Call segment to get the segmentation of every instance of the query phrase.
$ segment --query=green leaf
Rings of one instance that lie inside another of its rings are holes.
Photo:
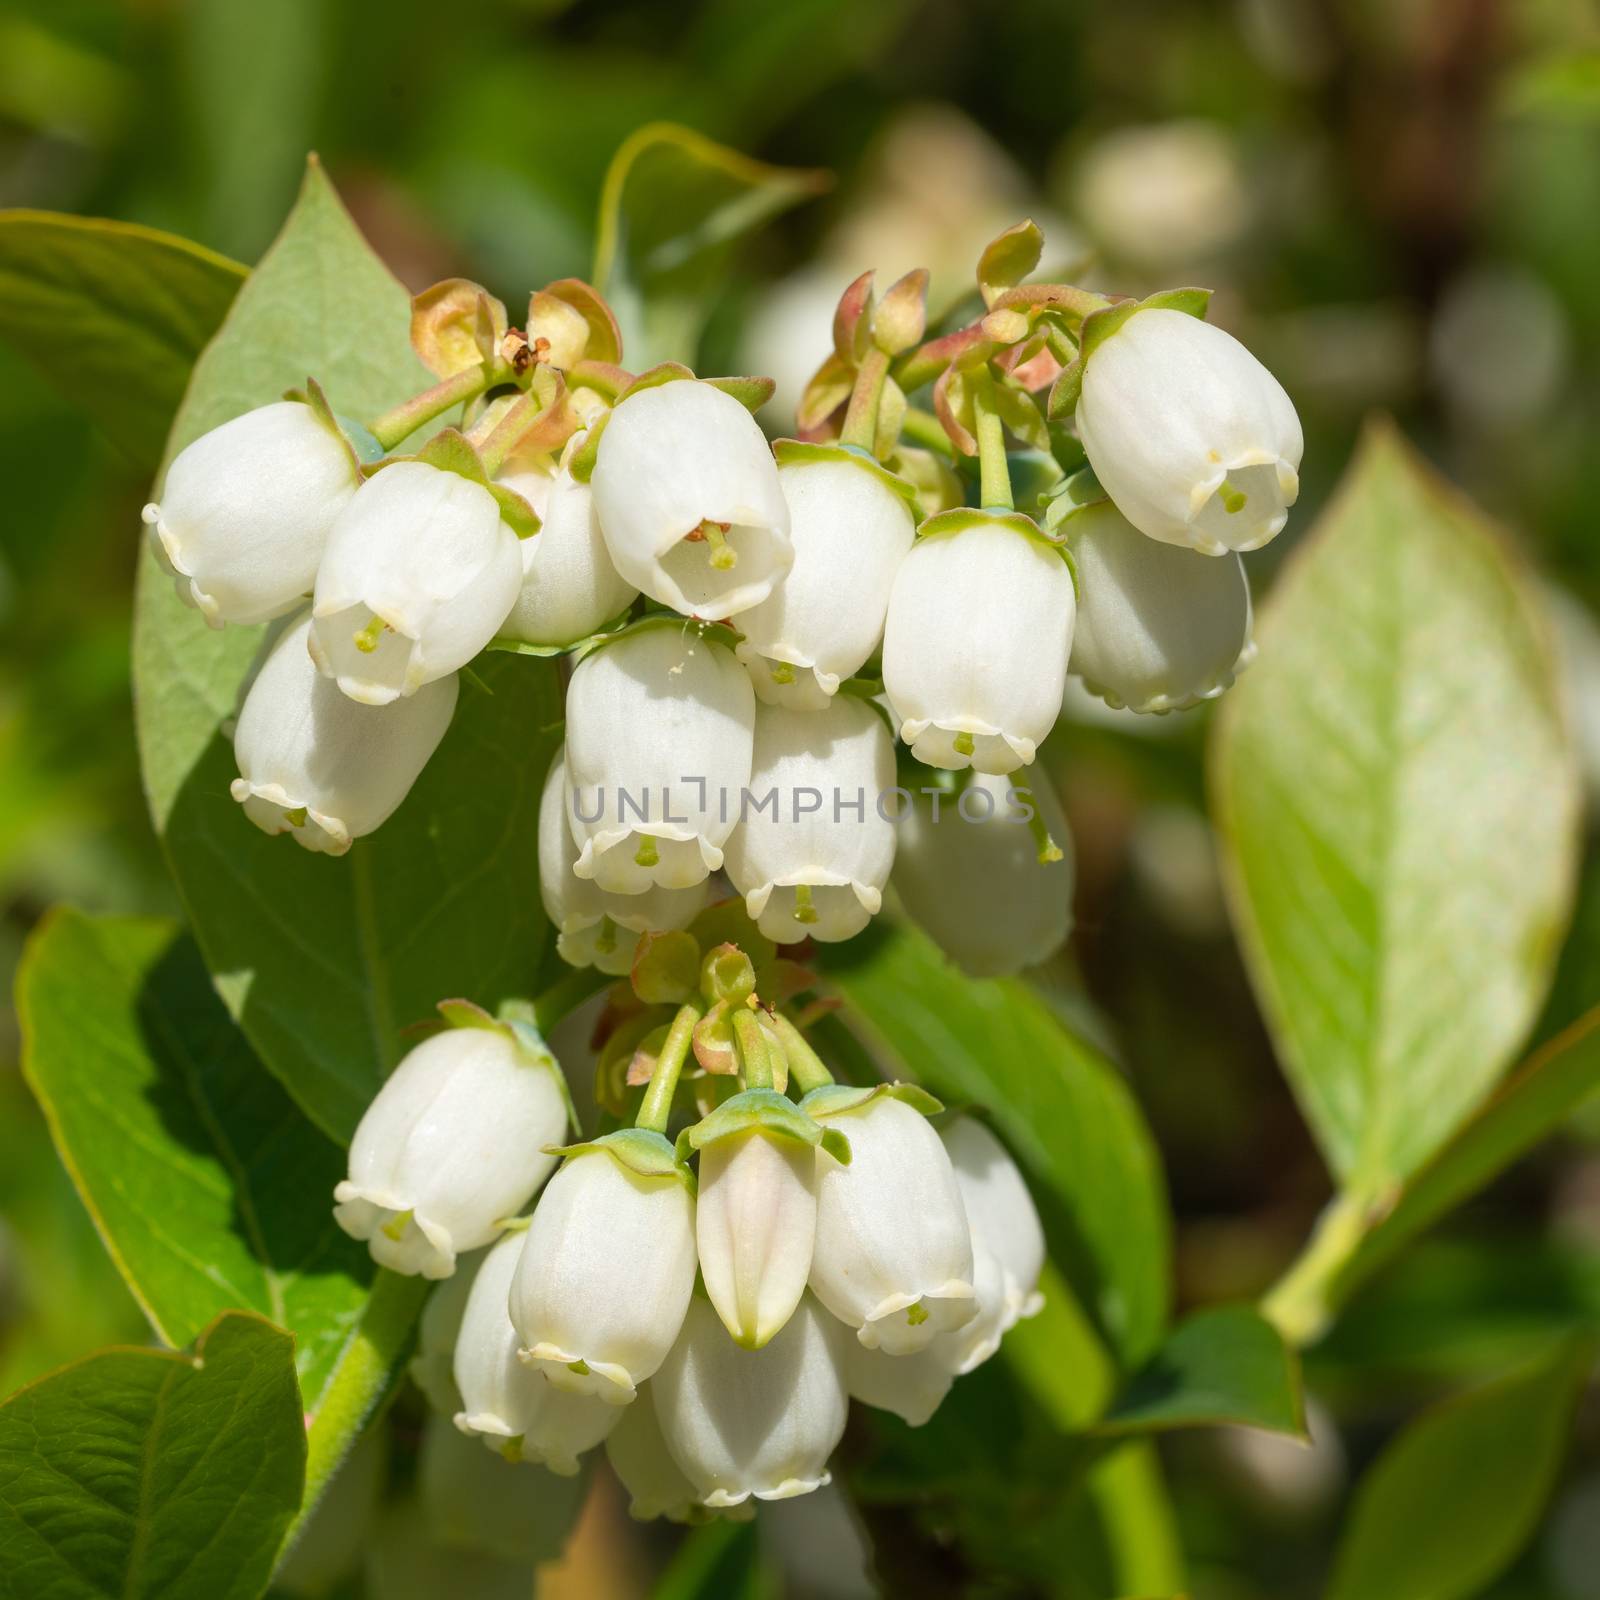
[[[975,981],[964,978],[918,930],[887,928],[833,951],[828,977],[850,1004],[847,1020],[891,1077],[912,1076],[954,1107],[964,1102],[984,1105],[1033,1182],[1053,1258],[1125,1367],[1136,1365],[1156,1346],[1167,1318],[1170,1243],[1165,1195],[1157,1154],[1136,1103],[1114,1067],[1090,1046],[1067,1031],[1029,988],[1017,980]]]
[[[1259,661],[1224,704],[1211,749],[1211,778],[1232,907],[1256,990],[1284,1064],[1323,1151],[1345,1188],[1366,1198],[1392,1194],[1485,1098],[1530,1026],[1549,981],[1572,893],[1579,793],[1543,628],[1518,568],[1474,509],[1436,479],[1391,429],[1370,432],[1335,501],[1292,558],[1262,613]]]
[[[338,1229],[331,1216],[331,1191],[345,1171],[341,1150],[307,1123],[275,1080],[264,1073],[213,992],[193,943],[166,921],[99,917],[60,907],[31,938],[17,982],[24,1037],[23,1070],[47,1117],[58,1150],[113,1259],[162,1340],[184,1348],[226,1308],[251,1309],[293,1332],[306,1409],[313,1409],[365,1304],[373,1269],[366,1251]]]
[[[622,329],[624,361],[636,373],[668,359],[692,364],[724,270],[738,239],[795,205],[822,192],[831,181],[826,173],[764,165],[671,122],[639,128],[619,149],[608,170],[600,202],[594,282],[610,304]]]
[[[121,1347],[98,1353],[18,1392],[0,1408],[0,1600],[251,1600],[265,1587],[281,1537],[300,1498],[306,1449],[290,1336],[254,1315],[228,1312],[203,1334],[193,1355]]]
[[[135,696],[141,756],[149,802],[195,933],[222,996],[264,1062],[323,1130],[347,1140],[367,1103],[402,1051],[401,1029],[428,1016],[439,998],[462,994],[489,1008],[529,988],[549,932],[538,904],[534,817],[561,710],[555,666],[500,655],[480,662],[462,692],[453,727],[406,802],[381,830],[338,859],[316,857],[252,827],[227,795],[235,764],[218,727],[231,712],[262,630],[205,628],[148,556],[141,566],[135,638]],[[202,356],[173,432],[173,451],[213,426],[314,375],[342,414],[369,417],[430,382],[409,346],[409,298],[362,239],[315,163],[285,229],[248,281],[216,340]]]
[[[1111,1434],[1140,1433],[1183,1427],[1236,1424],[1306,1437],[1298,1361],[1277,1330],[1252,1307],[1238,1305],[1206,1309],[1191,1315],[1173,1329],[1155,1355],[1131,1380],[1095,1432]]]
[[[1566,1445],[1573,1410],[1594,1355],[1588,1340],[1566,1341],[1539,1362],[1504,1379],[1453,1398],[1427,1411],[1393,1442],[1361,1481],[1337,1558],[1328,1600],[1456,1600],[1478,1594],[1508,1565],[1532,1533],[1553,1486]]]
[[[185,239],[133,224],[24,210],[0,211],[0,335],[83,410],[134,463],[152,470],[197,355],[216,330],[245,277],[243,267]]]

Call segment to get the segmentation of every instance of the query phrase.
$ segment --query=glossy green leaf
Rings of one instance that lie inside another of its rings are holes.
[[[1137,1433],[1184,1427],[1237,1424],[1304,1437],[1305,1423],[1298,1361],[1277,1330],[1252,1307],[1238,1305],[1206,1309],[1188,1317],[1171,1331],[1158,1351],[1133,1377],[1095,1431],[1110,1434]]]
[[[601,198],[594,280],[613,308],[623,333],[623,357],[629,369],[639,373],[667,359],[694,364],[700,335],[712,308],[726,263],[740,237],[828,187],[825,173],[776,167],[757,162],[681,126],[656,122],[636,131],[619,149],[606,176]]]
[[[345,1167],[340,1149],[308,1123],[274,1079],[265,1074],[213,992],[193,943],[166,921],[100,917],[62,907],[47,918],[31,940],[17,983],[27,1079],[46,1113],[57,1148],[119,1269],[163,1341],[185,1347],[226,1308],[251,1309],[292,1332],[307,1411],[313,1409],[366,1301],[373,1268],[365,1249],[339,1231],[331,1216],[331,1191]]]
[[[254,1315],[229,1312],[204,1332],[193,1355],[122,1347],[101,1352],[21,1390],[0,1407],[0,1600],[251,1600],[264,1589],[284,1530],[300,1498],[306,1447],[290,1336]]]
[[[1579,1391],[1593,1361],[1592,1345],[1583,1340],[1565,1342],[1539,1362],[1501,1380],[1450,1399],[1423,1414],[1393,1442],[1361,1481],[1339,1551],[1328,1600],[1462,1600],[1478,1594],[1508,1565],[1532,1533],[1550,1493],[1563,1456]]]
[[[461,994],[489,1007],[531,985],[548,933],[538,902],[534,815],[561,711],[553,664],[501,655],[481,662],[463,688],[453,727],[405,804],[381,830],[338,859],[316,856],[255,830],[228,796],[233,755],[220,733],[259,640],[259,629],[208,630],[147,556],[141,567],[135,643],[135,696],[141,755],[151,808],[203,954],[227,1005],[262,1059],[321,1128],[346,1140],[376,1088],[402,1051],[401,1029],[430,1015],[438,999]],[[223,328],[199,362],[174,430],[172,448],[313,374],[341,413],[369,417],[431,381],[409,348],[409,299],[356,230],[320,168],[313,164],[286,228],[241,292]]]
[[[1281,1059],[1326,1156],[1347,1190],[1382,1197],[1414,1172],[1487,1096],[1534,1019],[1550,977],[1572,894],[1578,789],[1545,635],[1522,574],[1474,510],[1435,478],[1390,429],[1370,432],[1335,501],[1287,565],[1260,619],[1260,658],[1225,703],[1211,751],[1214,804],[1236,924]]]
[[[1034,1183],[1053,1259],[1125,1367],[1137,1365],[1158,1342],[1167,1315],[1170,1242],[1164,1188],[1156,1152],[1135,1101],[1113,1066],[1088,1044],[1068,1032],[1029,987],[1017,980],[975,981],[963,977],[919,931],[888,930],[837,949],[828,975],[849,1003],[848,1021],[890,1076],[913,1077],[951,1106],[983,1105]]]
[[[35,211],[0,211],[0,335],[91,417],[135,463],[153,470],[196,358],[216,330],[245,277],[243,267],[185,239],[133,224]]]

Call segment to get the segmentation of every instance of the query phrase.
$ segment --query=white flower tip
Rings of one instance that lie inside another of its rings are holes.
[[[145,505],[141,512],[141,520],[146,527],[155,527],[159,524],[161,516],[161,509],[159,504],[154,501]]]
[[[593,1396],[615,1406],[629,1405],[638,1394],[635,1382],[626,1368],[616,1363],[590,1361],[547,1342],[541,1342],[529,1347],[518,1347],[517,1356],[523,1364],[538,1368],[554,1387],[568,1393]]]
[[[337,1224],[351,1237],[366,1242],[376,1263],[403,1275],[442,1281],[455,1271],[456,1255],[450,1231],[411,1210],[399,1197],[367,1189],[346,1180],[336,1185],[334,1215]]]

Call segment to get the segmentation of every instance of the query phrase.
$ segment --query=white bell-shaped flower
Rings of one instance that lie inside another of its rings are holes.
[[[639,933],[669,931],[685,928],[707,901],[709,879],[686,889],[651,888],[640,895],[620,895],[607,892],[591,880],[578,878],[573,870],[579,854],[568,821],[564,750],[558,750],[542,792],[538,822],[538,841],[541,893],[545,914],[558,931],[557,950],[564,960],[576,967],[594,967],[611,976],[625,975],[631,968]]]
[[[723,847],[738,818],[742,794],[750,779],[755,702],[748,676],[731,651],[687,626],[657,621],[645,624],[588,654],[575,669],[566,697],[566,762],[570,824],[579,852],[573,871],[612,894],[637,895],[653,887],[690,889],[723,864]]]
[[[422,1391],[433,1410],[451,1419],[463,1406],[453,1373],[456,1343],[481,1256],[466,1257],[458,1257],[455,1271],[431,1291],[419,1320],[416,1351],[408,1366],[409,1375]]]
[[[712,1305],[696,1297],[689,1307],[681,1334],[650,1387],[658,1418],[670,1451],[709,1508],[737,1506],[751,1498],[777,1500],[807,1493],[831,1481],[826,1462],[843,1434],[848,1408],[842,1365],[843,1331],[809,1297],[802,1301],[781,1331],[760,1350],[744,1350],[733,1344]]]
[[[817,1224],[809,1286],[832,1315],[854,1328],[861,1343],[900,1356],[922,1349],[939,1334],[962,1325],[976,1315],[970,1231],[949,1156],[925,1115],[901,1097],[906,1089],[867,1091],[831,1087],[810,1093],[801,1105],[810,1115],[847,1135],[853,1157],[849,1163],[819,1162]]]
[[[578,482],[562,468],[543,495],[543,509],[535,507],[543,522],[537,536],[521,541],[523,574],[518,597],[498,632],[505,638],[539,646],[564,647],[586,638],[625,609],[639,591],[618,574],[607,551],[589,484]],[[539,485],[525,481],[539,477],[533,472],[503,475],[500,481],[525,497]]]
[[[956,1376],[965,1375],[992,1357],[999,1349],[1003,1334],[1017,1319],[1010,1314],[1005,1272],[999,1259],[973,1230],[972,1238],[975,1314],[963,1325],[939,1335],[929,1347],[936,1359],[947,1365]]]
[[[307,650],[312,625],[309,612],[276,640],[247,692],[234,732],[234,752],[240,775],[229,790],[253,823],[271,835],[288,831],[304,849],[336,855],[346,852],[354,838],[373,832],[398,808],[446,732],[456,705],[459,684],[454,676],[437,680],[404,702],[385,706],[358,705],[318,672]]]
[[[710,1141],[701,1147],[696,1215],[698,1258],[708,1297],[731,1337],[743,1347],[756,1350],[767,1344],[786,1323],[803,1295],[810,1270],[816,1223],[817,1162],[833,1159],[799,1141],[756,1128]]]
[[[1259,548],[1279,533],[1298,494],[1303,439],[1296,410],[1280,384],[1244,346],[1225,331],[1177,309],[1139,308],[1093,350],[1085,365],[1076,414],[1078,432],[1096,476],[1124,516],[1145,535],[1213,555]]]
[[[638,590],[684,614],[718,621],[762,603],[793,562],[788,513],[772,454],[760,428],[740,401],[707,383],[679,379],[628,395],[612,412],[600,442],[592,478],[594,501],[616,571]]]
[[[975,774],[959,796],[919,797],[900,827],[893,885],[905,910],[957,965],[973,977],[1003,976],[1043,961],[1061,948],[1071,930],[1075,874],[1072,842],[1060,804],[1043,773],[1029,780]],[[1030,811],[1042,823],[1061,858],[1040,862],[1040,842],[1028,820]]]
[[[1041,1310],[1044,1302],[1037,1288],[1046,1258],[1046,1243],[1039,1215],[1020,1170],[995,1135],[977,1119],[965,1115],[948,1124],[941,1136],[953,1166],[975,1239],[997,1259],[1004,1278],[1005,1328]]]
[[[1168,712],[1216,697],[1230,687],[1250,633],[1250,596],[1242,561],[1233,553],[1216,558],[1144,536],[1108,501],[1073,512],[1064,527],[1077,568],[1079,596],[1069,669],[1082,677],[1085,687],[1114,707],[1143,712]]]
[[[895,854],[895,813],[888,797],[895,783],[894,743],[880,714],[867,702],[845,694],[817,712],[763,705],[757,708],[749,795],[726,849],[724,868],[763,933],[782,945],[809,938],[837,942],[858,933],[878,910]]]
[[[454,1271],[457,1254],[489,1244],[503,1222],[517,1214],[556,1165],[544,1148],[560,1139],[568,1120],[566,1093],[554,1058],[528,1049],[507,1028],[454,1026],[416,1046],[396,1067],[360,1121],[350,1147],[349,1178],[336,1186],[334,1217],[347,1234],[367,1242],[376,1262],[397,1272],[441,1279]]]
[[[932,1417],[953,1386],[956,1374],[938,1347],[940,1341],[936,1340],[912,1354],[892,1355],[880,1348],[869,1348],[851,1340],[843,1357],[847,1388],[850,1397],[874,1408],[893,1412],[914,1428],[922,1426]]]
[[[483,484],[421,461],[399,461],[378,471],[351,500],[331,530],[315,583],[311,650],[319,669],[355,701],[384,705],[456,670],[477,655],[498,632],[518,594],[523,573],[519,539],[501,517],[499,504]]]
[[[522,1359],[559,1388],[624,1405],[634,1398],[636,1387],[655,1372],[677,1335],[693,1288],[696,1263],[694,1201],[682,1177],[668,1167],[648,1173],[630,1164],[618,1142],[580,1146],[551,1181],[533,1215],[511,1293],[511,1311]]]
[[[739,615],[739,656],[748,666],[757,695],[766,703],[808,710],[825,708],[842,680],[857,673],[881,641],[892,579],[915,539],[914,519],[902,485],[869,457],[838,447],[783,444],[778,445],[780,484],[789,509],[794,565],[765,601]]]
[[[1071,572],[1059,549],[1044,539],[1025,518],[962,509],[931,520],[897,571],[889,603],[883,650],[884,682],[901,734],[917,758],[933,766],[1003,774],[1029,763],[1060,713],[1076,608]]]
[[[474,1279],[456,1344],[453,1372],[463,1402],[453,1421],[463,1433],[479,1436],[509,1460],[536,1462],[565,1477],[577,1473],[580,1455],[602,1442],[616,1421],[619,1409],[589,1395],[573,1394],[550,1385],[543,1373],[518,1359],[518,1337],[508,1309],[511,1286],[524,1243],[521,1230],[510,1231],[491,1248]]]
[[[634,1403],[620,1409],[620,1419],[605,1441],[607,1459],[628,1494],[630,1515],[641,1522],[663,1517],[678,1523],[692,1523],[704,1520],[710,1515],[701,1504],[698,1492],[670,1452],[653,1402],[653,1383],[642,1387]]]
[[[157,556],[175,580],[179,595],[200,610],[210,625],[258,623],[287,612],[311,591],[331,528],[362,482],[350,446],[306,403],[283,400],[252,410],[206,433],[183,449],[168,467],[159,504],[146,505],[143,514]]]

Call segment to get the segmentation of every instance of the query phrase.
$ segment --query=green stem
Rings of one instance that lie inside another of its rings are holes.
[[[486,362],[456,373],[368,423],[368,430],[386,451],[390,451],[412,433],[454,407],[477,397],[495,382],[508,375],[491,369]]]
[[[1338,1279],[1370,1231],[1370,1207],[1360,1196],[1348,1193],[1338,1196],[1323,1213],[1312,1236],[1298,1259],[1261,1301],[1261,1310],[1290,1344],[1299,1347],[1315,1342],[1327,1325],[1336,1307]]]
[[[636,1127],[665,1134],[679,1077],[692,1045],[694,1030],[703,1014],[699,1006],[691,1002],[681,1005],[669,1026],[635,1123]]]
[[[404,1276],[379,1268],[364,1311],[322,1391],[308,1421],[305,1487],[300,1511],[288,1529],[280,1551],[280,1560],[294,1545],[330,1479],[390,1391],[411,1341],[414,1328],[432,1283],[418,1276]]]
[[[768,1047],[760,1022],[752,1010],[741,1006],[734,1011],[732,1022],[746,1089],[771,1089],[774,1085],[773,1070]]]
[[[796,1025],[787,1017],[780,1013],[775,1013],[772,1020],[773,1026],[786,1052],[790,1075],[802,1093],[833,1083],[834,1077]]]
[[[931,450],[948,459],[954,460],[955,449],[941,422],[935,414],[918,407],[909,407],[906,412],[902,425],[902,434],[912,443]]]
[[[1010,510],[1014,508],[1005,441],[1004,424],[993,403],[992,384],[992,380],[978,385],[975,402],[980,478],[980,499],[985,508]]]
[[[875,449],[879,414],[884,385],[889,369],[889,356],[875,346],[867,352],[857,372],[841,433],[841,442],[871,451]]]

